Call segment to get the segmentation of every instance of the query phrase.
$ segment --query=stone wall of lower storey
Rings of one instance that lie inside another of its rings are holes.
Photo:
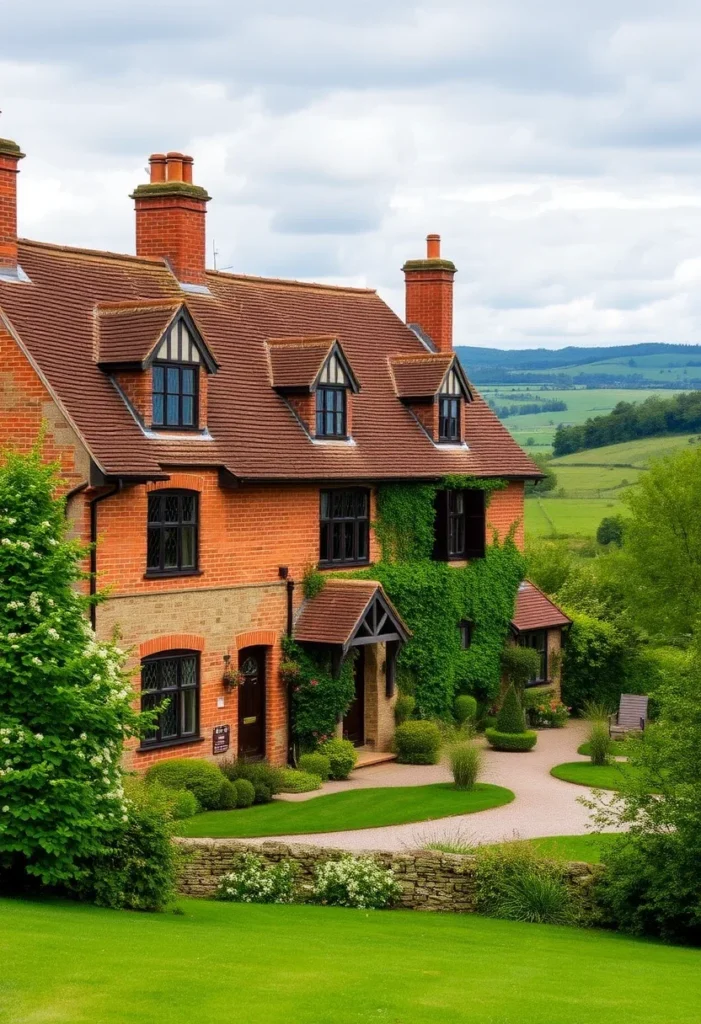
[[[230,655],[232,668],[238,666],[238,652],[245,647],[261,646],[266,648],[266,755],[273,763],[285,763],[287,758],[286,695],[279,671],[282,638],[286,627],[287,603],[285,582],[192,590],[171,590],[166,593],[122,595],[109,598],[97,608],[97,632],[102,639],[110,638],[117,630],[120,645],[129,653],[136,693],[140,688],[139,667],[143,657],[164,651],[185,649],[198,651],[200,660],[200,738],[198,742],[140,752],[135,742],[126,755],[127,768],[144,769],[155,761],[168,757],[203,757],[216,761],[236,756],[238,744],[238,695],[236,690],[228,693],[223,684],[224,655]],[[230,749],[226,754],[214,756],[212,737],[214,726],[228,725],[230,729]]]
[[[432,911],[475,912],[475,875],[476,861],[474,857],[421,850],[399,853],[373,852],[372,856],[384,866],[393,870],[402,889],[398,905],[405,909]],[[343,851],[298,844],[287,844],[271,841],[256,843],[230,839],[187,839],[177,841],[187,854],[180,884],[181,895],[205,898],[214,896],[220,877],[234,869],[238,855],[245,852],[254,852],[269,864],[285,860],[294,861],[299,867],[302,888],[310,886],[317,865],[328,860],[337,860]],[[584,863],[572,862],[567,865],[567,878],[572,885],[587,886],[601,868]]]

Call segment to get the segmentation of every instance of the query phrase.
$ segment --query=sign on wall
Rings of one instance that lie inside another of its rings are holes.
[[[230,744],[230,725],[220,725],[213,728],[213,754],[222,754],[228,751]]]

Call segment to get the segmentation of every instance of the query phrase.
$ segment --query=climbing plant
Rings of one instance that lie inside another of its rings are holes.
[[[327,649],[314,650],[303,647],[287,637],[283,642],[284,661],[281,666],[281,674],[291,688],[293,730],[300,751],[313,749],[320,743],[334,735],[337,723],[349,706],[354,696],[354,652],[350,652],[340,666],[340,672],[334,672],[331,652]]]

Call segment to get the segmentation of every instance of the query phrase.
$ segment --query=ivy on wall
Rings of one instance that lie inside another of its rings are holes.
[[[335,734],[337,722],[347,709],[354,697],[354,668],[355,652],[351,651],[340,667],[340,673],[335,672],[330,648],[314,649],[298,644],[290,638],[284,638],[283,643],[284,660],[281,666],[281,676],[290,685],[292,700],[292,720],[295,739],[302,751],[314,749],[316,745]]]

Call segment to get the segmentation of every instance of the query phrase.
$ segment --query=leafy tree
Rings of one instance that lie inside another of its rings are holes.
[[[629,758],[637,770],[635,779],[630,778],[620,796],[592,803],[599,825],[627,825],[629,832],[607,858],[607,872],[598,888],[600,899],[612,921],[631,933],[657,935],[670,940],[701,943],[701,879],[698,872],[701,861],[701,659],[698,648],[683,670],[668,676],[655,693],[660,713],[657,722],[646,731],[644,742],[634,744]]]
[[[669,637],[690,636],[701,613],[701,455],[701,449],[695,448],[656,462],[642,478],[638,486],[623,497],[632,513],[626,527],[624,581],[630,606],[639,623],[652,634]]]
[[[587,702],[596,702],[613,707],[617,706],[620,693],[625,691],[634,664],[630,648],[630,633],[615,624],[585,613],[565,608],[573,621],[565,640],[562,673],[562,701],[575,710],[580,710]]]
[[[88,600],[76,591],[86,550],[66,538],[64,503],[53,496],[58,482],[56,468],[43,465],[38,449],[26,457],[10,453],[0,471],[0,868],[30,874],[49,884],[77,881],[103,849],[113,845],[115,834],[128,819],[122,793],[120,761],[124,737],[137,734],[142,717],[132,709],[133,691],[123,669],[124,655],[114,644],[97,642],[85,617]]]
[[[623,543],[624,531],[624,520],[622,516],[611,516],[602,518],[596,534],[596,539],[598,543],[604,546],[611,544],[621,547]]]

